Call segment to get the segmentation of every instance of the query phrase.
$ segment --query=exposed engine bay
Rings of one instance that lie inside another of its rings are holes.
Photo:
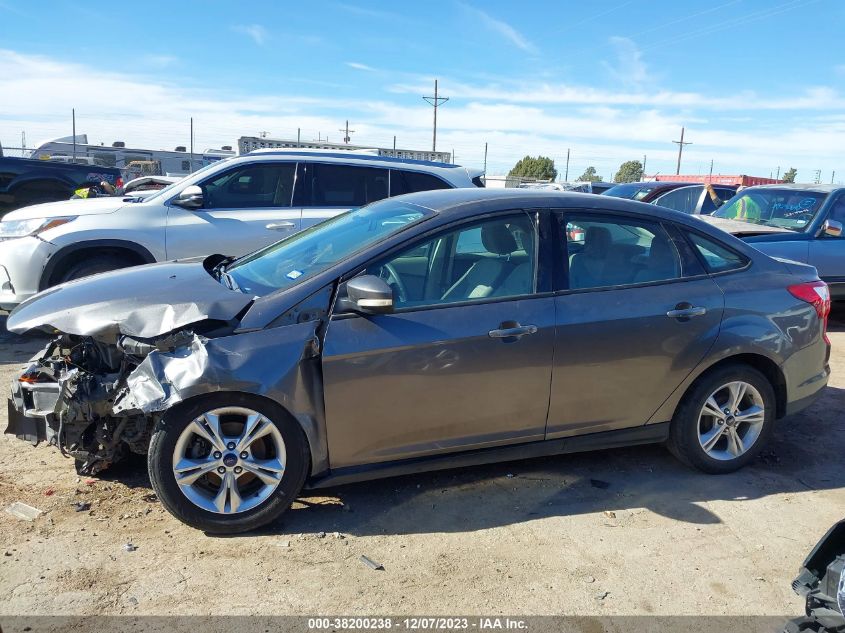
[[[43,440],[57,447],[63,454],[75,458],[79,474],[94,475],[126,456],[128,451],[140,454],[146,454],[153,428],[162,415],[157,411],[142,411],[131,394],[130,377],[153,351],[172,354],[195,343],[203,344],[209,336],[219,336],[232,332],[227,323],[208,321],[192,328],[152,339],[122,336],[113,345],[91,337],[63,334],[56,337],[34,358],[13,387],[9,415],[10,431],[25,437],[35,444]],[[34,426],[18,412],[24,411],[28,417],[41,417],[46,424]]]

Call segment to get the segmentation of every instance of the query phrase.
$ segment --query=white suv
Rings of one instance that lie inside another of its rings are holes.
[[[234,256],[248,253],[336,214],[390,196],[430,189],[482,186],[482,172],[448,164],[387,158],[346,152],[332,153],[303,150],[259,150],[243,156],[217,162],[145,198],[121,197],[73,200],[31,206],[8,213],[0,224],[0,310],[10,310],[34,294],[49,287],[84,276],[128,266],[217,253]]]

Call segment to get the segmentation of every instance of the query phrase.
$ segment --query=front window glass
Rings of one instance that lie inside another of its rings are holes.
[[[261,164],[248,164],[219,174],[207,180],[200,185],[203,190],[203,209],[241,209],[275,207],[291,207],[296,162],[269,162]]]
[[[731,219],[754,224],[779,227],[801,232],[810,224],[823,204],[828,194],[820,192],[785,189],[760,189],[744,190],[729,200],[712,215],[716,217]]]
[[[450,230],[400,253],[370,265],[365,272],[382,277],[394,289],[394,303],[396,307],[424,307],[491,298],[503,298],[534,293],[536,273],[536,230],[531,216],[523,212],[512,215],[496,217]]]
[[[419,207],[386,200],[361,209],[343,213],[234,262],[225,271],[241,292],[257,295],[264,295],[280,289],[292,286],[316,275],[356,253],[421,220],[432,212]]]
[[[655,223],[634,221],[630,222],[609,220],[574,215],[569,217],[564,229],[569,261],[569,289],[600,288],[675,279],[682,276],[680,258],[674,245],[661,226]]]

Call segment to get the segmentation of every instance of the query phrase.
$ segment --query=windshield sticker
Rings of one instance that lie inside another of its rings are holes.
[[[796,204],[789,204],[782,202],[777,202],[772,205],[772,211],[782,211],[788,214],[796,214],[805,213],[811,211],[818,201],[816,198],[804,198]]]
[[[292,280],[294,280],[298,278],[304,274],[303,271],[297,270],[293,270],[286,274],[286,277]]]

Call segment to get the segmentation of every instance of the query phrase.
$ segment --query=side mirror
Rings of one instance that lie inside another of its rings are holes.
[[[352,279],[346,284],[347,297],[343,301],[342,308],[365,314],[385,314],[393,311],[393,289],[382,278],[372,275],[363,275]]]
[[[203,190],[198,186],[192,185],[183,189],[176,198],[172,202],[176,205],[188,209],[195,209],[203,207]]]
[[[822,228],[822,233],[829,237],[839,237],[842,235],[843,227],[842,223],[837,221],[828,219],[823,223]]]

